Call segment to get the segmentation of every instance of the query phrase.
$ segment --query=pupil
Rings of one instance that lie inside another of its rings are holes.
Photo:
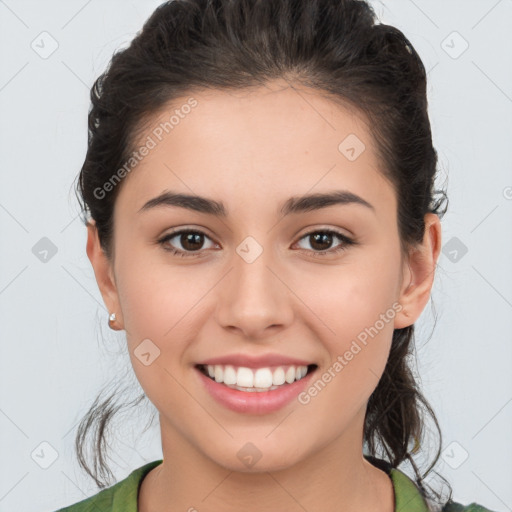
[[[200,248],[202,242],[201,237],[203,236],[199,233],[187,233],[189,234],[185,234],[181,235],[181,240],[182,246],[186,249],[192,250]],[[187,245],[191,243],[191,244],[188,248]],[[194,244],[195,243],[198,245],[194,246]]]
[[[333,235],[326,233],[320,233],[322,234],[317,234],[311,235],[315,242],[311,244],[313,245],[311,246],[315,248],[315,244],[319,243],[318,242],[330,245],[330,239]],[[316,247],[317,249],[322,250],[328,249],[330,247],[324,247],[320,246],[322,247]]]

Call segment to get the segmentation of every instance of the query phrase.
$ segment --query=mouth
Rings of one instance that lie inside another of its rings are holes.
[[[198,364],[194,367],[210,380],[235,390],[247,392],[266,392],[286,387],[300,380],[314,372],[319,366],[315,364],[303,365],[304,366],[292,365],[278,366],[257,368],[239,367],[231,365],[212,365]]]

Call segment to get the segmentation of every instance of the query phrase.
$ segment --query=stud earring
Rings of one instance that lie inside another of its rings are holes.
[[[114,330],[117,330],[112,327],[111,323],[115,322],[116,318],[116,316],[115,312],[109,315],[109,318],[108,323],[110,328]]]

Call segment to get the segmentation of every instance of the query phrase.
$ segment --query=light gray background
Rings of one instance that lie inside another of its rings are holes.
[[[0,190],[0,303],[2,339],[0,416],[1,442],[0,511],[49,512],[98,492],[92,481],[81,472],[73,454],[74,429],[100,388],[130,363],[123,347],[123,332],[115,333],[107,327],[107,314],[85,251],[86,231],[78,217],[78,207],[71,187],[85,156],[89,89],[116,49],[126,45],[160,1],[93,0],[51,1],[0,0],[0,164],[2,183]],[[423,389],[439,417],[446,450],[437,468],[452,484],[456,501],[476,501],[496,511],[512,510],[512,342],[512,248],[511,223],[512,196],[511,149],[512,119],[512,0],[386,0],[373,2],[381,21],[401,28],[421,55],[429,74],[429,109],[442,177],[446,177],[451,206],[443,222],[443,248],[432,296],[439,320],[430,338],[434,319],[429,305],[417,325],[418,361]],[[118,424],[113,467],[118,480],[150,460],[162,458],[157,424],[143,436],[139,434],[152,408],[137,413],[127,412]],[[32,250],[44,236],[58,249],[43,263]],[[139,393],[138,383],[130,372],[124,381]],[[59,47],[47,57],[53,43]]]

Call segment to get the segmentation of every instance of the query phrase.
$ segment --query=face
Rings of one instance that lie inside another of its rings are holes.
[[[336,446],[360,450],[363,421],[367,402],[385,368],[394,329],[412,323],[403,309],[411,268],[401,257],[397,218],[397,200],[392,185],[383,177],[369,131],[362,118],[330,102],[311,89],[290,89],[286,83],[278,82],[247,92],[208,91],[190,95],[197,101],[193,108],[184,108],[188,95],[153,117],[135,147],[153,146],[123,181],[114,210],[114,259],[109,263],[115,286],[111,294],[101,290],[126,332],[132,365],[142,388],[159,411],[164,448],[185,450],[191,456],[237,471],[252,471],[246,455],[261,457],[255,468],[268,471],[292,466]],[[312,365],[304,378],[263,393],[235,390],[204,375],[196,365],[216,359],[221,363],[211,368],[214,379],[238,377],[237,385],[249,385],[239,367],[253,367],[249,375],[265,388],[268,376],[291,380],[300,371],[289,367]],[[167,202],[143,208],[146,203],[164,193],[196,195],[222,204],[225,216],[215,208],[202,212]],[[310,202],[311,208],[303,208],[309,195],[337,193],[342,202]],[[161,127],[176,108],[182,113],[167,134]]]

